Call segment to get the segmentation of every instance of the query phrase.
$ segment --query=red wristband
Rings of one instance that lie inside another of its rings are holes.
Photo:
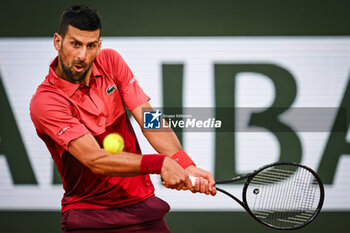
[[[181,167],[185,169],[186,168],[191,165],[197,166],[195,164],[188,155],[185,151],[179,151],[177,152],[171,156],[171,159],[175,160]]]
[[[160,174],[164,159],[165,159],[165,155],[159,154],[146,154],[148,155],[143,155],[142,157],[140,169],[141,173],[146,174]]]

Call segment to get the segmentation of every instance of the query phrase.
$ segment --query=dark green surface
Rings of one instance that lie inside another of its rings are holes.
[[[8,162],[9,169],[11,173],[13,180],[14,184],[37,184],[37,182],[24,144],[19,130],[9,101],[7,96],[5,87],[2,80],[1,73],[0,74],[0,107],[1,111],[0,118],[0,156],[4,156]]]
[[[297,88],[295,79],[289,71],[276,64],[215,64],[215,107],[229,107],[235,110],[235,98],[236,94],[235,79],[239,73],[250,72],[262,74],[267,78],[271,80],[274,86],[274,90],[275,96],[272,104],[262,112],[255,112],[251,115],[249,126],[257,127],[265,129],[273,134],[279,142],[280,148],[280,152],[278,161],[292,161],[300,164],[302,153],[302,149],[301,142],[298,136],[291,127],[281,121],[279,117],[282,113],[288,110],[293,104],[297,94]],[[228,177],[234,177],[240,175],[235,170],[236,165],[235,156],[235,132],[223,133],[218,133],[223,129],[216,129],[215,141],[216,143],[215,148],[216,152],[215,163],[215,179],[224,179]],[[216,119],[223,119],[223,122],[235,122],[234,113],[228,115],[226,111],[216,111]]]
[[[317,172],[319,173],[325,184],[329,184],[333,183],[336,169],[338,165],[341,156],[350,154],[350,145],[349,141],[347,137],[347,133],[350,127],[350,78],[345,90],[335,121],[333,125],[332,133],[330,135],[324,152],[322,158],[320,165]],[[342,122],[345,122],[345,132],[337,132],[336,128],[341,128]],[[344,114],[341,112],[345,110],[347,112]]]
[[[350,35],[350,1],[346,0],[263,0],[249,0],[245,1],[237,0],[195,0],[189,1],[183,0],[171,1],[157,0],[145,1],[133,0],[123,1],[117,0],[89,1],[74,1],[94,6],[101,13],[103,21],[103,36],[228,36],[245,35],[249,36],[256,35]],[[0,23],[2,30],[0,30],[0,37],[43,37],[52,36],[57,29],[58,21],[62,10],[74,2],[68,0],[56,1],[38,0],[32,1],[2,1],[1,6]]]
[[[162,64],[162,76],[163,102],[162,107],[163,105],[163,111],[169,114],[182,114],[183,98],[183,76],[184,64]],[[181,144],[182,144],[182,130],[178,130],[180,131],[175,132]],[[172,108],[176,108],[177,111],[173,113],[171,111]]]
[[[167,215],[166,220],[167,221],[172,233],[200,233],[204,232],[213,233],[227,233],[231,232],[248,233],[283,232],[277,230],[271,229],[262,225],[254,220],[246,212],[172,212]],[[60,232],[60,225],[61,217],[59,212],[13,212],[7,211],[5,212],[0,212],[0,233],[53,233]],[[329,233],[333,232],[340,233],[346,232],[350,227],[350,212],[322,212],[315,221],[311,223],[303,229],[288,232],[308,233],[312,232],[323,233]]]

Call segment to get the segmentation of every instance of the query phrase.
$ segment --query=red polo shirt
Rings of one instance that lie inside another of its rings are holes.
[[[116,51],[109,49],[102,49],[93,64],[93,69],[89,86],[81,84],[73,84],[58,77],[54,70],[57,64],[57,57],[50,65],[49,73],[32,98],[30,109],[31,117],[39,136],[45,143],[51,154],[61,176],[65,192],[62,202],[62,212],[72,209],[103,209],[120,207],[136,203],[154,195],[154,188],[148,175],[143,175],[132,177],[113,177],[94,174],[67,151],[69,142],[85,134],[91,133],[101,146],[105,136],[112,132],[117,132],[122,135],[125,141],[124,151],[141,154],[136,137],[124,108],[123,102],[130,111],[149,100],[148,96],[142,91],[126,63]]]

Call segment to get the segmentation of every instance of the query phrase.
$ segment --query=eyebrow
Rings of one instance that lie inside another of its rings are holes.
[[[77,39],[73,37],[69,38],[72,40],[78,41],[77,42],[82,44],[82,42]],[[98,40],[94,40],[96,41],[87,42],[87,44],[98,43]]]

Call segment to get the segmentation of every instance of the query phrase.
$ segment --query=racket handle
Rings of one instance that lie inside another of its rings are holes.
[[[195,186],[195,182],[197,178],[198,177],[193,176],[189,176],[190,180],[191,180],[192,186]]]
[[[192,186],[195,186],[195,182],[198,177],[193,176],[189,176]],[[161,177],[162,184],[164,181]]]

